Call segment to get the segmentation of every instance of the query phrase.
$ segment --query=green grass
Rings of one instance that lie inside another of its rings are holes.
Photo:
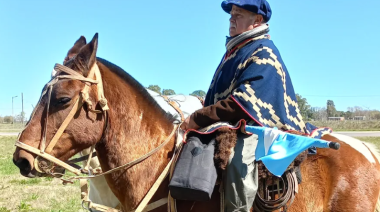
[[[345,120],[347,121],[310,121],[310,123],[316,126],[321,127],[329,127],[333,129],[335,131],[380,131],[380,121],[377,120],[365,121]]]
[[[23,201],[22,200],[18,206],[18,210],[23,212],[24,211],[30,211],[31,207],[31,205]]]
[[[32,200],[37,200],[39,197],[39,195],[37,194],[32,194],[30,198]]]
[[[355,137],[358,139],[362,141],[363,141],[374,144],[378,149],[379,151],[380,149],[380,137]]]
[[[12,156],[15,149],[14,143],[17,138],[14,136],[0,136],[0,148],[2,151],[2,153],[0,157],[0,175],[10,175],[19,173],[19,171],[17,167],[13,164],[12,160]]]
[[[39,212],[84,212],[81,206],[79,182],[76,182],[72,185],[63,186],[59,179],[49,178],[26,178],[20,175],[19,170],[12,162],[13,153],[15,149],[14,143],[17,138],[16,136],[0,136],[0,148],[2,152],[0,156],[0,212],[24,212],[28,211]]]
[[[19,172],[18,168],[14,165],[12,161],[12,157],[8,157],[0,159],[0,175],[9,175],[18,174]]]
[[[47,181],[53,181],[54,178],[52,177],[45,177],[44,180]]]
[[[10,210],[5,207],[0,207],[0,212],[12,212]]]
[[[29,179],[15,180],[17,179],[9,181],[10,183],[22,185],[34,185],[38,184],[42,182],[42,179],[40,178],[31,178],[33,179]]]
[[[10,124],[2,124],[4,123],[0,124],[0,132],[20,132],[24,127],[25,126],[20,123],[15,123],[14,125]]]
[[[77,210],[77,206],[82,204],[81,203],[79,196],[78,198],[74,198],[67,200],[69,201],[64,202],[56,201],[57,200],[52,200],[50,203],[50,207],[53,208],[57,208],[57,210],[52,210],[50,211],[61,212],[68,212],[75,211],[76,208]]]

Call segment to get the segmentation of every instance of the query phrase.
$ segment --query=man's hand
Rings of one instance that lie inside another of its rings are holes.
[[[200,128],[194,121],[191,117],[193,116],[188,116],[190,117],[187,117],[181,125],[181,129],[185,131],[190,130],[188,129],[192,129],[196,130]]]

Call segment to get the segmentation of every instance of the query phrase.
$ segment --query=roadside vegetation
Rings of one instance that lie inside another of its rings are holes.
[[[20,123],[11,124],[5,123],[1,123],[0,126],[0,132],[20,132],[22,130],[24,125],[23,125]]]
[[[333,131],[380,131],[380,120],[356,121],[358,120],[346,120],[344,121],[308,121],[312,124],[318,127],[329,127],[333,129]]]

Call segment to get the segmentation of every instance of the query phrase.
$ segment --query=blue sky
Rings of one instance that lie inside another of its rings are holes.
[[[18,96],[14,102],[15,115],[21,112],[21,93],[24,92],[24,109],[28,116],[39,98],[42,87],[49,80],[51,71],[55,63],[62,63],[67,52],[82,34],[90,41],[95,32],[99,32],[99,46],[97,55],[118,65],[128,72],[145,86],[156,84],[165,89],[173,89],[178,93],[188,94],[195,90],[201,89],[207,91],[211,78],[225,51],[225,37],[228,33],[229,17],[220,7],[221,1],[206,1],[202,0],[184,1],[173,0],[163,1],[150,0],[140,1],[102,1],[88,0],[42,1],[0,0],[0,115],[10,115],[12,111],[12,96]],[[380,30],[377,26],[380,19],[380,0],[369,0],[362,3],[356,0],[323,0],[315,1],[295,0],[291,1],[277,0],[269,0],[274,14],[270,22],[272,39],[279,49],[290,74],[296,92],[307,98],[311,106],[324,107],[328,99],[333,99],[338,110],[345,110],[352,105],[372,109],[380,109],[380,95],[378,87],[380,80],[380,70],[378,64],[380,60]]]

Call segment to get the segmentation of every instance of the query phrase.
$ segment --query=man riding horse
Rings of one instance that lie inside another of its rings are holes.
[[[271,17],[272,11],[269,4],[266,0],[228,0],[221,3],[223,10],[231,15],[229,33],[226,42],[226,52],[214,75],[205,100],[204,107],[190,115],[181,126],[183,130],[197,130],[218,122],[227,122],[234,124],[242,119],[246,121],[248,125],[276,127],[282,130],[293,130],[309,134],[298,108],[294,91],[289,74],[277,48],[270,39],[268,23]],[[254,163],[254,157],[248,162],[244,159],[244,155],[254,155],[258,137],[249,141],[238,140],[234,150],[236,155],[241,155],[244,151],[243,160],[233,160],[234,155],[231,155],[224,180],[225,198],[225,211],[250,211],[257,192],[257,168]],[[240,175],[243,169],[247,169],[249,173],[244,176]],[[188,139],[199,139],[190,136]]]
[[[166,113],[149,94],[140,83],[118,66],[104,59],[97,57],[98,37],[97,32],[88,44],[82,35],[69,51],[68,57],[75,55],[62,65],[56,64],[57,75],[45,85],[40,98],[25,129],[19,135],[13,157],[14,164],[19,167],[21,174],[26,177],[50,176],[62,177],[61,167],[76,174],[87,173],[86,169],[78,169],[73,167],[69,159],[84,149],[90,148],[90,153],[95,148],[103,172],[90,176],[64,176],[64,182],[70,182],[75,179],[98,178],[98,182],[91,181],[94,186],[103,180],[102,185],[107,185],[120,203],[124,211],[145,211],[149,208],[161,212],[176,209],[180,212],[212,212],[221,211],[217,188],[208,202],[180,201],[175,202],[171,197],[170,185],[181,162],[181,155],[175,168],[171,166],[179,154],[176,154],[182,146],[180,136],[174,136],[178,125],[173,125],[174,117]],[[219,121],[236,122],[244,118],[248,124],[279,128],[285,130],[293,130],[306,134],[310,133],[310,125],[304,124],[298,110],[295,96],[288,73],[274,44],[269,40],[267,23],[271,13],[268,3],[263,0],[225,1],[222,6],[231,16],[230,38],[227,43],[227,52],[215,75],[207,95],[205,107],[194,114],[182,125],[183,129],[196,129]],[[318,154],[307,158],[300,167],[304,180],[298,188],[298,194],[288,211],[292,212],[301,211],[313,212],[318,211],[379,211],[379,192],[380,166],[378,152],[369,145],[355,139],[336,134],[322,134],[323,139],[332,143],[337,142],[342,145],[340,151],[334,152],[328,149],[320,149]],[[262,136],[238,134],[234,152],[224,156],[227,168],[223,178],[226,204],[226,211],[248,211],[253,202],[257,187],[257,168],[254,163],[255,159],[263,162],[262,151],[254,152],[263,148]],[[189,158],[201,158],[201,164],[193,164],[205,170],[214,168],[212,158],[202,158],[212,145],[202,145],[198,148],[194,148]],[[236,140],[236,132],[221,127],[216,133],[215,146],[230,141],[227,131]],[[82,205],[94,209],[94,204],[84,192]],[[181,154],[188,147],[191,139],[198,139],[196,134],[190,134]],[[320,130],[313,130],[311,137],[321,134]],[[171,182],[163,179],[168,175],[172,177]],[[294,179],[289,185],[297,186]],[[262,128],[250,126],[245,129]],[[281,168],[289,166],[278,163]],[[277,129],[264,128],[272,132]],[[106,194],[101,188],[98,193]],[[204,180],[199,186],[206,185]],[[192,181],[201,182],[198,178]],[[203,199],[210,197],[204,194]]]

